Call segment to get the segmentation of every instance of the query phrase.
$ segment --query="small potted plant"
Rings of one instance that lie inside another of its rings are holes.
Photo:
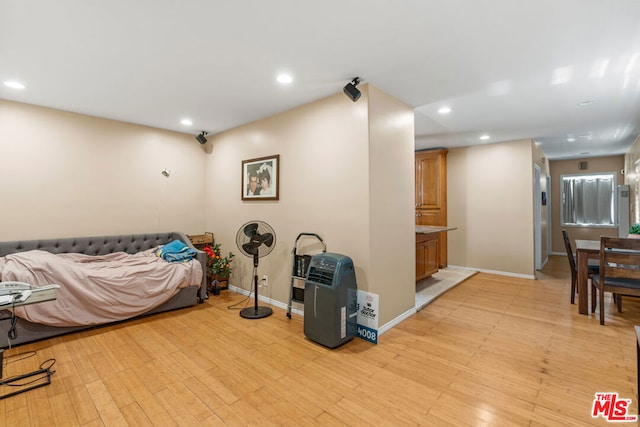
[[[232,271],[231,263],[235,255],[230,251],[227,256],[223,257],[221,256],[221,244],[214,244],[213,246],[208,245],[203,248],[207,255],[207,268],[208,280],[214,295],[218,294],[220,289],[226,289],[228,286],[228,281]]]
[[[640,223],[636,223],[631,226],[628,232],[628,237],[631,238],[640,238]]]

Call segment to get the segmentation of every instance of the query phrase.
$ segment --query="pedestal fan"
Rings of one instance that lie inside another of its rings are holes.
[[[274,230],[270,225],[262,221],[250,221],[242,226],[238,231],[236,238],[236,242],[239,249],[244,255],[253,258],[254,274],[254,294],[255,300],[254,307],[247,307],[240,311],[241,318],[256,319],[267,317],[272,314],[272,309],[268,307],[258,307],[258,275],[257,271],[259,259],[269,254],[275,246],[276,239]]]

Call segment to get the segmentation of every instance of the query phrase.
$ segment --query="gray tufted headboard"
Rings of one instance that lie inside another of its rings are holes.
[[[55,254],[62,253],[80,253],[88,255],[103,255],[115,252],[124,252],[132,254],[166,244],[177,239],[182,241],[190,247],[195,249],[186,235],[178,232],[162,233],[82,237],[53,239],[0,242],[0,257],[13,253],[31,250],[44,250]],[[197,249],[197,258],[203,266],[203,278],[199,294],[200,302],[207,298],[206,257],[206,252]]]

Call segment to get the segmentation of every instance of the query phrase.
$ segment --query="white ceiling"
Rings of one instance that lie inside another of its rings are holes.
[[[640,132],[640,1],[636,0],[360,0],[326,0],[320,1],[268,0],[223,1],[217,0],[112,0],[103,2],[80,0],[0,0],[0,81],[18,80],[27,87],[19,91],[0,84],[0,98],[195,134],[204,129],[212,134],[334,94],[356,75],[415,108],[416,148],[465,146],[527,138],[536,139],[550,159],[586,157],[624,153]],[[274,78],[285,70],[295,79],[288,87],[278,84]],[[445,117],[436,112],[444,104],[454,109]],[[179,123],[182,118],[191,117],[194,126],[186,127]],[[491,136],[487,142],[478,140],[483,133]],[[576,105],[586,100],[595,101],[589,106]],[[566,141],[573,134],[575,142]]]

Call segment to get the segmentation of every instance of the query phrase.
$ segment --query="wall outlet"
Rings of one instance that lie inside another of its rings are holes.
[[[263,275],[262,282],[263,286],[268,286],[266,287],[270,286],[268,284],[268,277],[267,275]]]

